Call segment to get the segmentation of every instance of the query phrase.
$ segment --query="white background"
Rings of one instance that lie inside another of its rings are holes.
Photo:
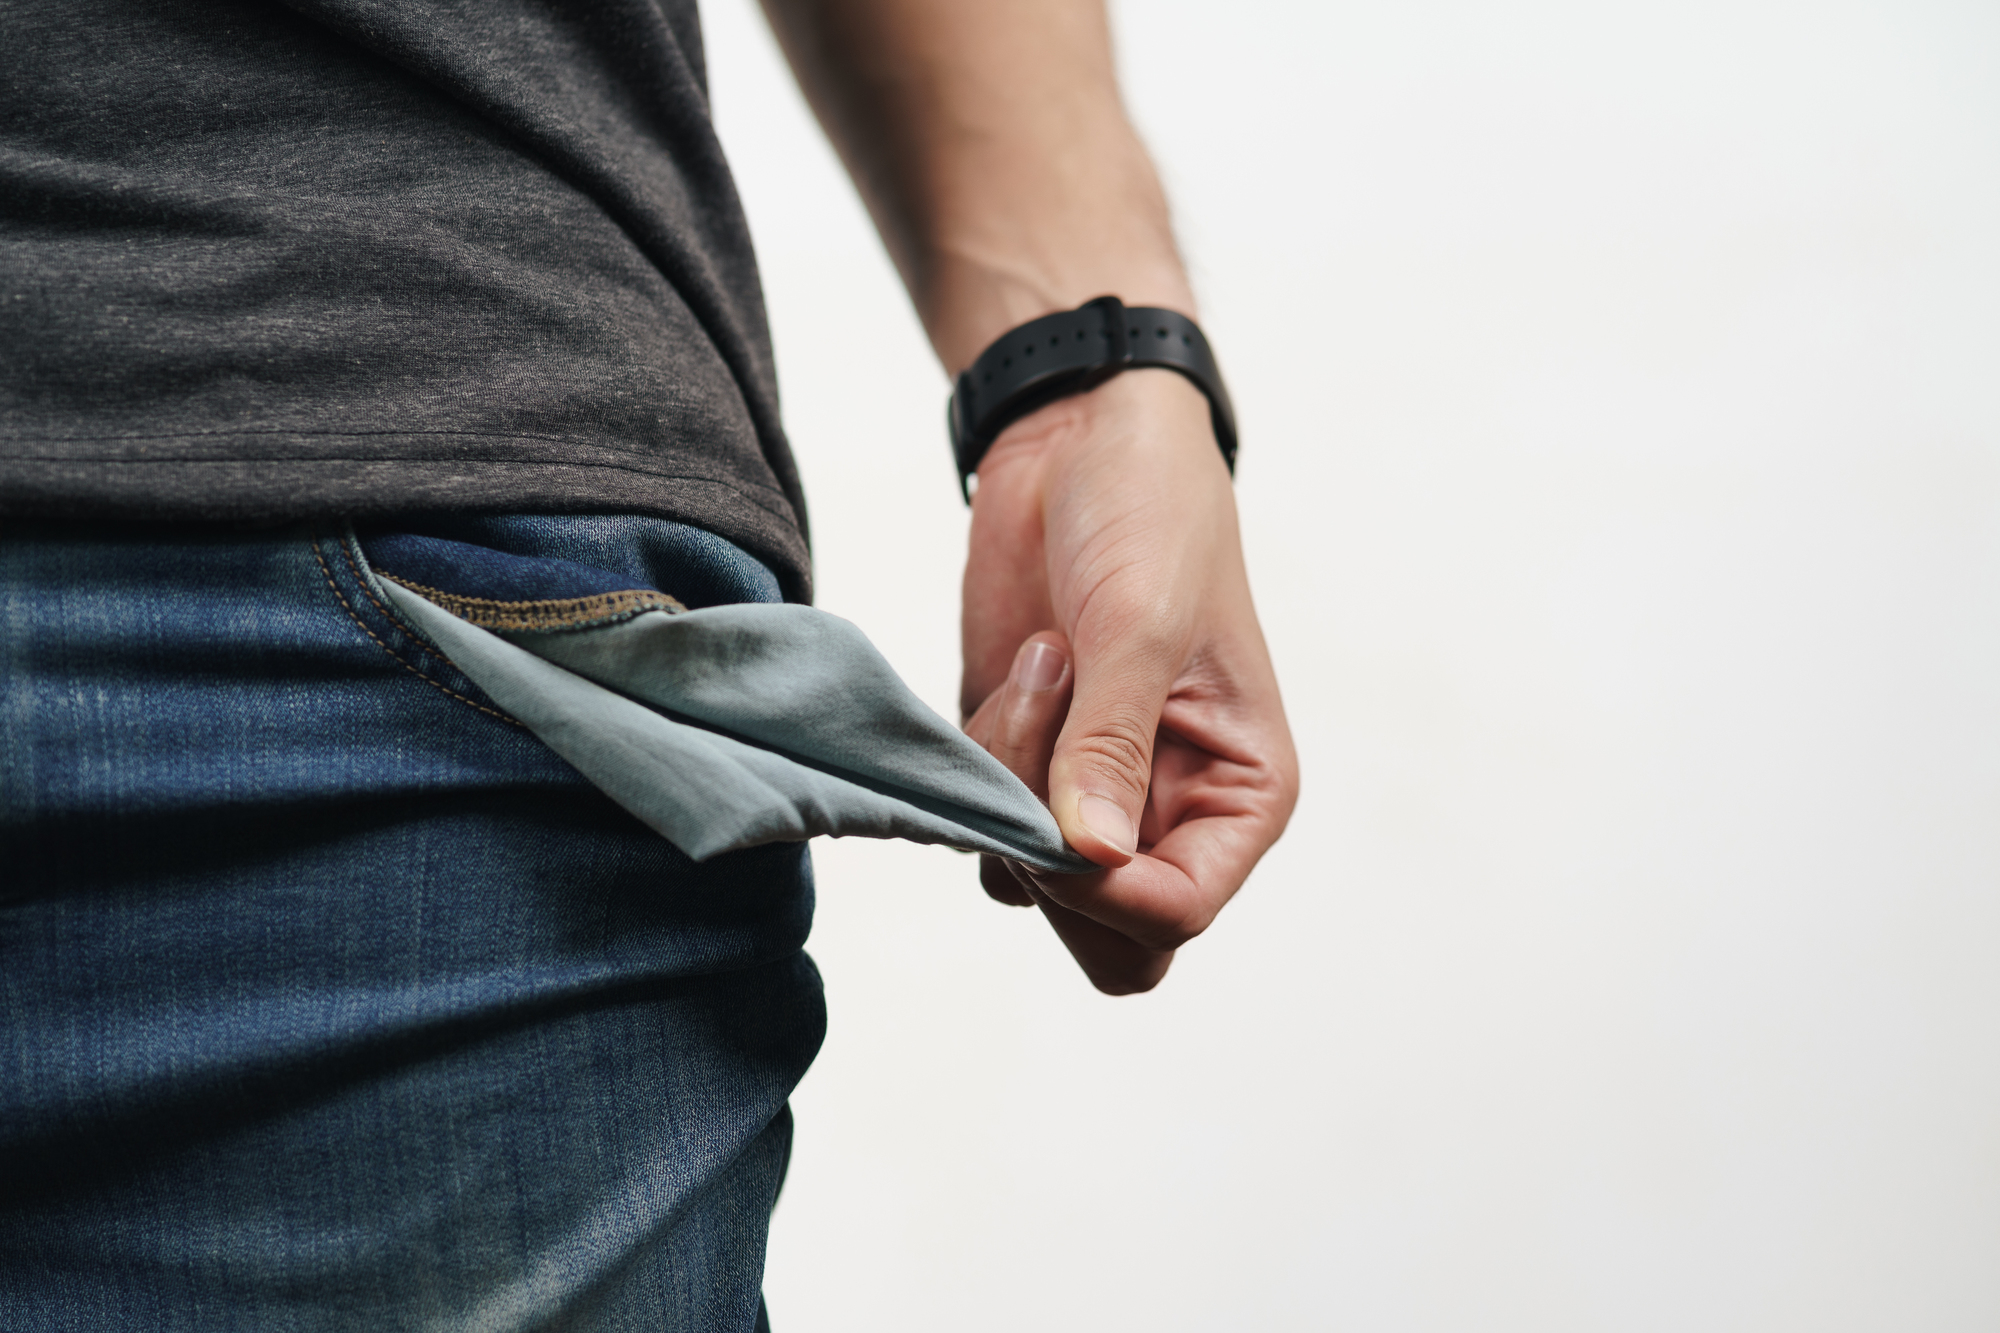
[[[986,901],[969,857],[905,845],[822,843],[815,952],[828,982],[832,1035],[798,1095],[797,1156],[774,1226],[767,1290],[782,1333],[834,1330],[1996,1330],[2000,1309],[2000,5],[1912,0],[1623,4],[1127,0],[1115,10],[1130,105],[1159,159],[1244,430],[1239,487],[1253,580],[1304,759],[1304,794],[1288,837],[1153,996],[1113,1001],[1092,993],[1035,915]],[[713,96],[763,257],[790,427],[812,496],[822,605],[859,623],[941,712],[954,707],[962,511],[941,430],[945,386],[872,232],[746,0],[708,0]]]

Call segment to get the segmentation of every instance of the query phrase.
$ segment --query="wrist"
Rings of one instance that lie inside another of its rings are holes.
[[[1072,309],[1100,295],[1115,292],[1126,305],[1160,307],[1197,319],[1195,300],[1183,267],[1169,239],[1139,236],[1129,246],[1038,248],[1021,238],[1009,244],[971,240],[935,252],[923,264],[917,293],[919,310],[939,359],[954,379],[985,349],[1010,330],[1052,312]]]
[[[1108,295],[1016,325],[983,351],[955,381],[948,416],[953,454],[969,501],[971,480],[990,446],[1007,427],[1043,406],[1083,393],[1131,371],[1161,368],[1183,377],[1208,400],[1213,440],[1226,467],[1233,472],[1237,438],[1232,405],[1205,337],[1196,322],[1166,308],[1133,306]]]
[[[1056,401],[1016,421],[999,436],[980,464],[974,513],[1024,505],[1036,511],[1079,502],[1098,503],[1088,497],[1115,494],[1123,502],[1197,489],[1231,497],[1231,479],[1210,430],[1210,405],[1202,393],[1183,377],[1165,370],[1145,369],[1122,374],[1087,392]]]

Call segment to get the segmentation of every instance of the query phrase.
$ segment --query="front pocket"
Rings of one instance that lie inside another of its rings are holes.
[[[400,666],[459,704],[507,725],[519,728],[522,724],[494,702],[478,684],[400,617],[381,594],[379,582],[373,579],[351,527],[334,535],[314,524],[306,534],[315,560],[330,592],[360,632]]]
[[[406,533],[384,533],[361,538],[366,565],[384,579],[397,584],[481,628],[498,631],[560,631],[612,624],[650,610],[676,614],[687,609],[676,596],[611,572],[566,559],[518,555],[451,539]]]
[[[430,648],[626,810],[698,861],[726,851],[822,835],[897,838],[999,855],[1055,872],[1084,873],[1096,868],[1068,849],[1049,811],[1003,765],[917,698],[856,626],[812,607],[746,602],[691,610],[659,589],[617,587],[618,575],[564,561],[521,557],[437,538],[396,535],[355,549],[355,568],[385,612],[429,641]]]

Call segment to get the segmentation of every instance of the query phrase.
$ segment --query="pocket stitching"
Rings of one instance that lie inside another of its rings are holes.
[[[504,600],[472,597],[445,592],[377,568],[374,572],[382,579],[398,584],[473,625],[488,630],[518,632],[557,632],[590,628],[621,622],[650,611],[683,614],[688,610],[678,599],[655,590],[641,589],[592,594],[573,598]]]
[[[310,534],[313,553],[328,587],[349,617],[371,640],[401,666],[447,696],[511,726],[526,730],[522,723],[508,715],[483,705],[435,680],[392,648],[365,623],[336,584],[321,548],[319,533]],[[380,604],[370,594],[370,600],[381,610]],[[390,620],[401,628],[401,623],[391,616]],[[426,654],[437,656],[426,647]]]

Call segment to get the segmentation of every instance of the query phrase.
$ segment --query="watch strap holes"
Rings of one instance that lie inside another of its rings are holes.
[[[1194,323],[1178,311],[1126,306],[1117,297],[1105,296],[1022,325],[990,345],[960,379],[950,407],[949,418],[955,458],[962,482],[975,470],[989,442],[1007,424],[1047,401],[1085,391],[1128,368],[1150,366],[1171,369],[1189,378],[1209,399],[1218,441],[1226,460],[1233,464],[1236,440],[1233,412],[1202,333]],[[1050,355],[1038,364],[1033,358],[1045,338]],[[1150,327],[1154,335],[1151,352],[1140,341]]]

